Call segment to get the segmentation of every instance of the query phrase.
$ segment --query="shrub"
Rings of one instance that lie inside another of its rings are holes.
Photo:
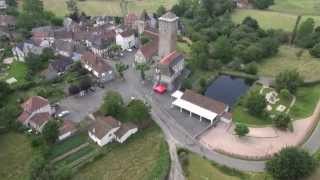
[[[258,71],[258,68],[257,63],[253,62],[248,64],[245,66],[244,72],[248,73],[249,74],[256,75]]]
[[[320,58],[320,43],[317,44],[312,48],[309,50],[310,55],[311,55],[317,58]]]
[[[291,122],[291,118],[288,114],[284,113],[279,113],[281,114],[277,114],[275,118],[274,117],[273,122],[274,126],[280,129],[287,129],[289,125]]]
[[[288,147],[283,149],[270,160],[266,162],[266,169],[269,174],[271,174],[274,179],[289,180],[294,180],[303,179],[312,173],[315,168],[316,164],[316,163],[312,156],[309,155],[306,151],[292,147]]]
[[[285,71],[280,73],[276,76],[275,83],[275,88],[276,88],[278,92],[283,89],[286,89],[291,93],[295,94],[298,88],[302,83],[303,82],[303,78],[300,75],[296,70],[287,70]]]
[[[249,95],[246,100],[245,105],[248,109],[248,110],[251,115],[260,116],[261,116],[264,111],[265,107],[266,109],[267,104],[264,96],[259,93],[258,91],[254,91],[254,92],[249,93]]]
[[[282,89],[280,92],[280,96],[285,99],[288,100],[290,99],[290,94],[289,90],[285,89]]]
[[[266,9],[270,6],[274,4],[274,0],[253,0],[253,3],[256,8],[261,9]]]
[[[244,136],[249,133],[249,129],[245,124],[237,123],[235,128],[235,132],[237,135],[241,137]]]

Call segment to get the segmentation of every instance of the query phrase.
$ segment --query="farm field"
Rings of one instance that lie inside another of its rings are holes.
[[[300,14],[307,15],[320,15],[320,1],[314,0],[275,0],[275,5],[271,6],[270,9],[271,10],[282,12],[290,13],[300,15]]]
[[[299,59],[296,55],[296,53],[300,51],[301,49],[289,46],[281,46],[279,50],[279,53],[273,57],[268,59],[265,59],[259,66],[259,75],[272,76],[274,76],[283,71],[289,69],[297,69],[298,72],[303,76],[305,80],[320,80],[319,73],[320,75],[320,59],[311,57],[307,50],[304,50],[303,54]]]
[[[78,5],[81,11],[83,11],[89,15],[95,16],[102,15],[122,16],[120,5],[120,0],[87,0],[85,1],[78,1]],[[151,12],[155,12],[159,6],[163,5],[164,6],[168,8],[172,7],[177,1],[178,0],[129,0],[128,7],[128,11],[130,12],[134,12],[138,13],[142,12],[143,8]],[[59,16],[65,16],[67,13],[66,0],[43,0],[44,4],[44,7]]]
[[[125,179],[137,180],[146,179],[159,179],[159,175],[166,175],[168,169],[170,164],[170,159],[165,141],[160,129],[157,127],[151,127],[138,134],[130,139],[124,144],[107,145],[105,148],[105,154],[93,162],[88,164],[75,175],[74,179],[80,180],[91,179],[99,180],[108,179],[120,180]]]
[[[282,29],[289,32],[292,32],[295,25],[297,19],[297,15],[279,12],[262,10],[246,9],[238,9],[233,13],[232,14],[232,20],[236,23],[241,23],[246,16],[250,16],[252,17],[258,21],[260,26],[264,29],[272,29],[270,28],[277,29]],[[315,19],[314,20],[316,21],[316,25],[320,25],[320,16],[316,16],[308,15],[302,17],[301,21],[305,20],[305,19],[310,17]]]
[[[247,173],[233,170],[226,167],[219,166],[212,162],[203,158],[198,155],[192,153],[188,153],[186,156],[188,163],[184,164],[183,167],[186,178],[186,179],[191,180],[207,179],[214,180],[214,179],[221,180],[240,180],[244,179],[249,180],[270,180],[272,179],[265,174],[263,173]]]
[[[19,180],[23,179],[27,179],[29,172],[29,166],[32,159],[33,151],[32,153],[32,148],[30,144],[30,141],[22,134],[15,133],[13,132],[8,132],[10,133],[2,134],[0,136],[0,175],[1,179]]]

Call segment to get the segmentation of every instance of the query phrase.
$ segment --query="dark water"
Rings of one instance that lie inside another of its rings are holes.
[[[222,102],[228,105],[231,107],[236,103],[240,96],[244,95],[250,87],[252,82],[247,82],[245,79],[234,77],[223,75],[221,75],[214,81],[208,87],[205,93],[205,96],[209,97]]]

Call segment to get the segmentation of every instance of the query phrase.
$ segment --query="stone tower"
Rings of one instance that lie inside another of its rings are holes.
[[[178,19],[179,19],[175,14],[171,12],[167,12],[167,13],[160,17],[159,20],[159,45],[158,54],[160,58],[162,58],[172,52],[176,50],[177,33],[178,27]]]

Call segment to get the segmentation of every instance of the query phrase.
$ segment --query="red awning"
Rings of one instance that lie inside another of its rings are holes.
[[[162,94],[166,92],[167,90],[167,88],[165,84],[158,84],[154,86],[153,89],[155,92]]]

